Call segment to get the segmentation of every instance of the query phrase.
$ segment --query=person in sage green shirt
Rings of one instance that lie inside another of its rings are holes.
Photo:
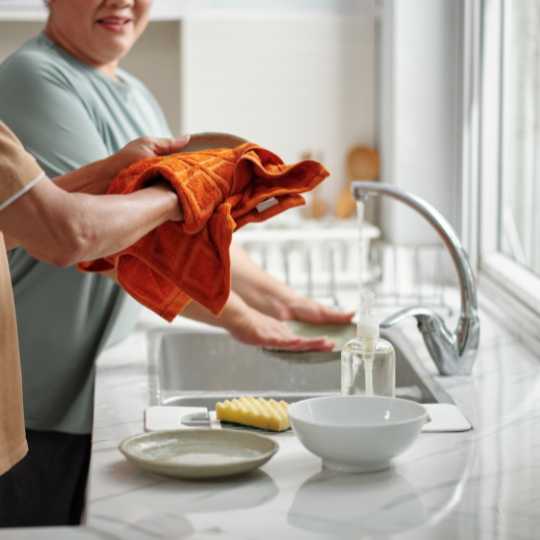
[[[48,0],[50,12],[44,33],[26,43],[0,66],[0,119],[9,124],[49,177],[53,178],[114,153],[132,139],[142,136],[168,137],[171,133],[161,109],[152,95],[140,81],[118,67],[119,61],[130,49],[147,25],[150,0]],[[73,269],[59,269],[37,261],[21,249],[9,255],[20,336],[25,415],[31,462],[15,481],[19,498],[13,499],[13,504],[28,504],[32,492],[38,494],[41,514],[47,514],[46,504],[65,507],[65,515],[69,515],[69,506],[84,490],[93,408],[94,361],[101,348],[129,334],[139,313],[135,303],[113,282],[102,276],[80,273]],[[247,343],[287,348],[329,350],[333,344],[324,338],[302,338],[294,334],[281,320],[294,319],[324,323],[346,323],[352,316],[333,311],[295,293],[257,268],[240,249],[232,248],[233,292],[221,317],[215,317],[194,303],[185,315],[224,327],[236,338]],[[80,482],[65,490],[53,501],[47,494],[60,483],[60,469],[63,477],[79,478]],[[78,440],[79,450],[62,451],[65,440]],[[0,499],[10,496],[0,479]]]

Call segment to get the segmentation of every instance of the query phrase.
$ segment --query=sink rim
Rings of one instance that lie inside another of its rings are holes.
[[[210,390],[202,389],[188,390],[178,389],[177,395],[164,396],[160,385],[159,350],[162,339],[169,335],[229,335],[226,331],[220,328],[187,326],[183,327],[176,326],[172,328],[155,328],[147,330],[148,354],[147,362],[150,397],[150,405],[180,405],[179,401],[183,398],[202,397],[212,397],[218,394],[222,396],[253,395],[285,394],[292,395],[327,395],[338,392],[339,390],[318,391],[300,390],[298,392],[278,389],[265,391],[255,391],[251,392],[241,391],[237,392],[225,389],[219,390]],[[407,363],[413,371],[418,381],[422,383],[436,401],[425,401],[425,403],[455,403],[451,397],[434,378],[418,356],[415,349],[403,331],[394,328],[383,332],[382,336],[390,341],[399,350]],[[307,355],[289,352],[284,354],[277,351],[269,351],[262,349],[266,354],[298,364],[306,363]],[[339,350],[330,352],[312,352],[311,363],[328,362],[339,362]],[[410,399],[419,402],[423,401]],[[406,388],[402,386],[397,388]]]

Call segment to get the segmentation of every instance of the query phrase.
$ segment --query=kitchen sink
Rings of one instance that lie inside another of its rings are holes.
[[[335,394],[340,390],[340,352],[298,352],[272,351],[239,343],[221,330],[212,330],[175,327],[149,331],[149,358],[150,400],[152,405],[189,406],[205,406],[213,410],[215,402],[241,395],[261,396],[284,400],[290,403],[311,397]],[[394,344],[396,351],[396,396],[424,403],[452,403],[450,396],[442,389],[416,357],[402,332],[393,330],[383,336]],[[353,327],[342,335],[344,340],[355,333]],[[320,332],[327,335],[332,332]]]

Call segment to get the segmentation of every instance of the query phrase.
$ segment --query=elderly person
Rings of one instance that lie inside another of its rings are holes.
[[[156,137],[171,136],[160,106],[140,81],[119,68],[119,61],[131,48],[147,25],[150,0],[48,0],[50,12],[44,33],[26,43],[0,66],[0,118],[12,126],[24,144],[52,179],[117,151],[130,140],[143,135]],[[55,516],[67,516],[74,499],[81,493],[80,486],[69,479],[79,479],[83,485],[92,424],[94,369],[95,358],[104,344],[127,334],[133,327],[133,310],[126,295],[111,281],[101,276],[79,273],[74,268],[60,269],[37,261],[20,249],[9,257],[20,329],[25,415],[30,451],[27,468],[20,471],[16,494],[0,480],[0,500],[11,499],[36,515],[36,524],[46,523],[48,514],[47,505],[53,505]],[[221,317],[217,318],[200,306],[192,304],[184,314],[193,318],[225,327],[235,338],[247,343],[294,349],[328,350],[333,344],[322,338],[305,339],[294,335],[282,321],[287,318],[324,323],[345,323],[352,316],[333,311],[299,295],[263,272],[238,248],[232,248],[233,291]],[[55,449],[59,435],[79,444],[69,452],[70,459]],[[102,193],[108,184],[101,180],[83,187],[85,192]],[[50,496],[50,485],[65,486],[55,501]],[[80,187],[68,181],[62,186],[69,191],[80,191]],[[40,503],[34,507],[27,504],[37,496]],[[67,522],[61,517],[55,523]]]

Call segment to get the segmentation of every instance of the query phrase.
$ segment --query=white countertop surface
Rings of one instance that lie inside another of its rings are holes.
[[[143,430],[143,409],[149,404],[145,330],[157,323],[148,316],[131,337],[101,355],[98,362],[94,437],[85,527],[75,528],[0,530],[0,539],[52,538],[57,539],[147,539],[168,538],[213,539],[217,538],[246,539],[362,538],[437,539],[531,539],[540,537],[540,356],[532,354],[483,314],[481,346],[472,378],[447,378],[441,382],[475,427],[467,433],[422,433],[413,447],[397,459],[392,470],[362,475],[342,475],[321,470],[321,461],[303,448],[292,433],[276,435],[281,447],[277,455],[259,471],[249,476],[224,481],[187,482],[158,477],[141,471],[125,461],[116,446],[124,438]],[[425,358],[422,341],[413,323],[406,330]]]

